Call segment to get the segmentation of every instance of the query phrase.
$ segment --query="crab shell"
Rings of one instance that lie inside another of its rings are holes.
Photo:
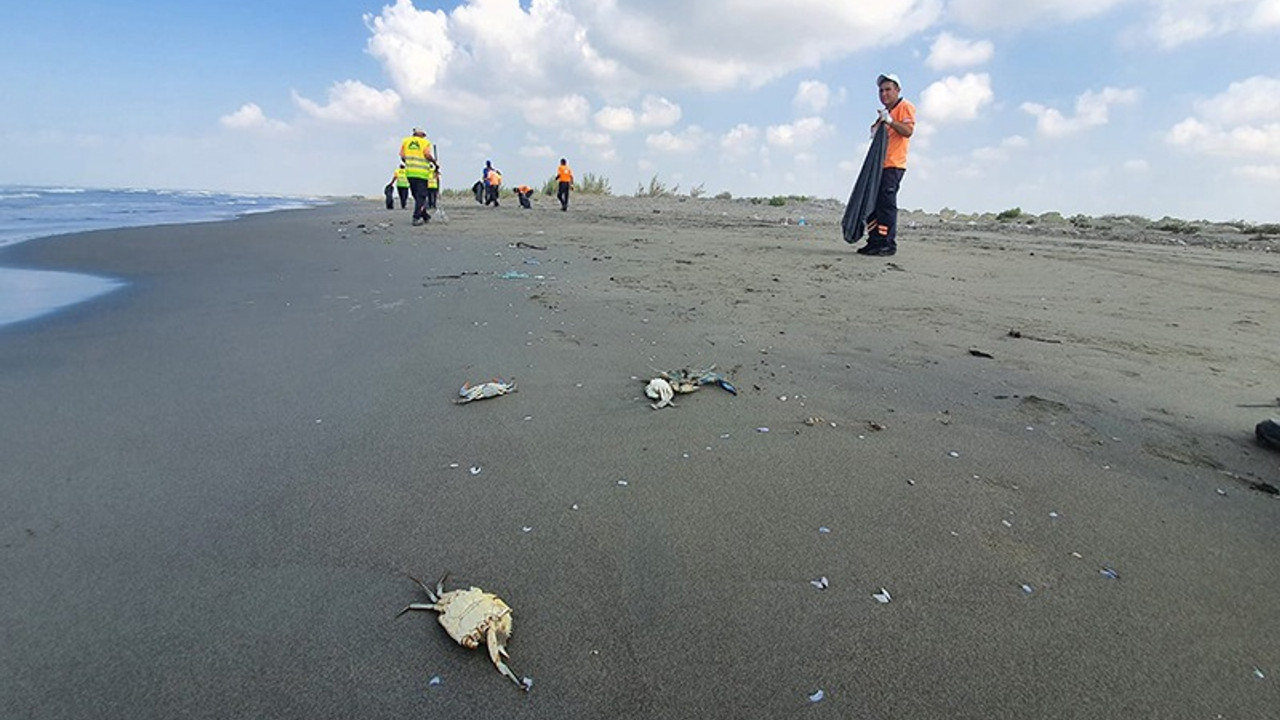
[[[513,632],[512,609],[497,596],[474,586],[466,590],[443,591],[444,576],[436,585],[435,591],[420,580],[410,576],[426,593],[431,603],[412,603],[404,608],[400,614],[411,611],[434,611],[439,613],[438,622],[456,642],[469,649],[474,649],[486,643],[490,658],[499,672],[528,692],[530,683],[521,681],[501,659],[510,657],[505,647]]]
[[[466,590],[455,590],[444,593],[436,604],[440,624],[455,641],[467,648],[474,649],[485,642],[490,628],[494,629],[503,649],[513,630],[512,609],[497,596],[474,586]]]

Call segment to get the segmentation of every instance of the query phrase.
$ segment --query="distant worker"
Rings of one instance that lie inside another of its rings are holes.
[[[402,162],[395,172],[394,182],[399,196],[400,208],[404,210],[407,206],[407,200],[409,195],[410,187],[405,166]]]
[[[493,167],[491,161],[487,161],[482,172],[482,178],[485,194],[485,200],[484,204],[487,206],[492,205],[495,207],[500,207],[499,194],[502,180],[502,176],[499,170]]]
[[[517,194],[520,205],[522,209],[532,209],[531,199],[534,189],[526,185],[520,185],[513,190]]]
[[[400,158],[405,167],[410,189],[415,203],[412,222],[415,226],[427,223],[431,219],[426,207],[428,180],[433,169],[438,171],[438,166],[435,159],[431,142],[427,139],[424,131],[418,128],[413,128],[411,136],[403,139],[400,150]]]
[[[893,256],[896,252],[896,235],[898,210],[897,195],[900,183],[906,170],[909,141],[913,134],[916,118],[916,108],[911,102],[901,97],[901,84],[896,74],[882,74],[877,79],[879,98],[883,106],[873,127],[883,123],[887,132],[887,144],[884,163],[873,218],[867,226],[868,244],[857,250],[858,254],[874,256]]]
[[[572,171],[565,158],[561,158],[557,171],[558,189],[557,196],[562,206],[562,211],[567,211],[570,193],[574,181]]]
[[[426,204],[427,210],[433,211],[437,209],[437,204],[440,185],[440,174],[438,165],[432,164],[430,167],[430,173],[427,179],[427,191]]]

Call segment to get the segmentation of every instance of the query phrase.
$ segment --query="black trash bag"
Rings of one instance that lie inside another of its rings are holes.
[[[873,216],[877,199],[887,147],[887,131],[883,122],[878,127],[848,202],[842,221],[843,239],[850,244],[858,242],[866,232],[868,221]]]
[[[394,183],[388,183],[384,189],[386,209],[394,209],[394,204],[395,188]]]

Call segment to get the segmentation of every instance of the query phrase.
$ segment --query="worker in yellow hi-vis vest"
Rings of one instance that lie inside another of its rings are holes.
[[[404,210],[407,206],[407,201],[410,189],[406,167],[402,162],[395,171],[394,180],[395,186],[399,196],[400,208]]]
[[[400,158],[405,167],[406,173],[415,204],[412,222],[414,226],[424,224],[431,219],[426,207],[427,199],[428,180],[432,171],[438,169],[431,142],[427,138],[425,132],[418,128],[414,128],[411,135],[403,139],[400,150]]]

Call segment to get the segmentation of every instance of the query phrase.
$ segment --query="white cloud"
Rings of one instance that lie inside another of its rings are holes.
[[[980,65],[990,61],[994,54],[994,45],[989,41],[972,41],[958,38],[944,31],[934,42],[924,63],[933,70],[956,69]]]
[[[322,106],[300,95],[296,91],[292,94],[294,102],[307,114],[318,119],[332,122],[353,124],[382,122],[395,119],[401,106],[401,97],[393,90],[378,90],[357,81],[348,80],[333,84],[328,91],[329,104]]]
[[[1165,135],[1166,143],[1198,154],[1225,157],[1235,157],[1255,159],[1259,157],[1280,157],[1280,83],[1280,77],[1255,76],[1245,80],[1231,83],[1223,93],[1195,102],[1196,116],[1186,118],[1173,126]]]
[[[1245,179],[1253,181],[1271,182],[1280,184],[1280,165],[1249,165],[1238,167],[1233,169],[1233,173]]]
[[[540,96],[528,98],[518,103],[525,121],[534,127],[580,127],[587,124],[590,111],[590,102],[584,97],[577,94],[563,96]]]
[[[1087,91],[1077,98],[1074,117],[1064,116],[1059,110],[1036,103],[1028,102],[1021,104],[1021,110],[1037,118],[1037,133],[1047,137],[1064,137],[1091,128],[1108,124],[1111,105],[1131,104],[1137,101],[1139,92],[1135,89],[1122,89],[1107,87],[1100,92]]]
[[[281,121],[268,118],[256,103],[246,103],[233,113],[221,117],[219,121],[223,126],[231,129],[276,132],[288,129],[288,125]]]
[[[823,138],[834,134],[834,128],[818,116],[802,118],[793,123],[767,127],[765,135],[767,143],[773,147],[804,149],[808,148]]]
[[[652,150],[667,153],[688,153],[699,149],[707,139],[703,130],[696,126],[690,126],[678,134],[674,134],[668,131],[650,135],[646,138],[646,146]]]
[[[1240,32],[1263,32],[1280,26],[1280,0],[1156,0],[1154,16],[1142,24],[1141,32],[1163,49],[1169,50],[1194,41]]]
[[[735,158],[745,156],[757,152],[760,148],[761,130],[757,127],[746,124],[740,123],[720,137],[720,145],[723,152],[727,157]]]
[[[638,121],[640,125],[653,128],[671,127],[682,119],[682,110],[680,106],[663,97],[651,96],[644,97]]]
[[[627,132],[635,128],[637,121],[634,111],[629,108],[605,106],[593,116],[597,126],[610,132]]]
[[[977,148],[970,153],[970,157],[976,161],[989,164],[1001,163],[1007,161],[1011,155],[1012,151],[1024,149],[1030,145],[1027,139],[1019,135],[1014,135],[1004,139],[999,145]]]
[[[815,114],[820,113],[827,108],[831,99],[831,92],[829,86],[819,81],[806,80],[800,82],[792,101],[793,108],[802,113]]]
[[[1128,159],[1122,163],[1123,169],[1131,173],[1138,174],[1147,173],[1150,169],[1150,164],[1146,159]]]
[[[550,146],[544,145],[535,145],[533,146],[524,146],[520,148],[519,153],[522,157],[537,158],[555,158],[555,151]]]
[[[1032,2],[1010,2],[1006,0],[951,0],[948,6],[949,14],[956,20],[968,25],[980,27],[1018,27],[1043,24],[1054,21],[1073,21],[1100,15],[1130,0],[1036,0]]]
[[[990,76],[986,73],[976,74],[970,73],[961,77],[951,76],[933,83],[921,93],[920,115],[932,123],[972,120],[977,117],[979,112],[983,107],[992,103],[994,99]]]

